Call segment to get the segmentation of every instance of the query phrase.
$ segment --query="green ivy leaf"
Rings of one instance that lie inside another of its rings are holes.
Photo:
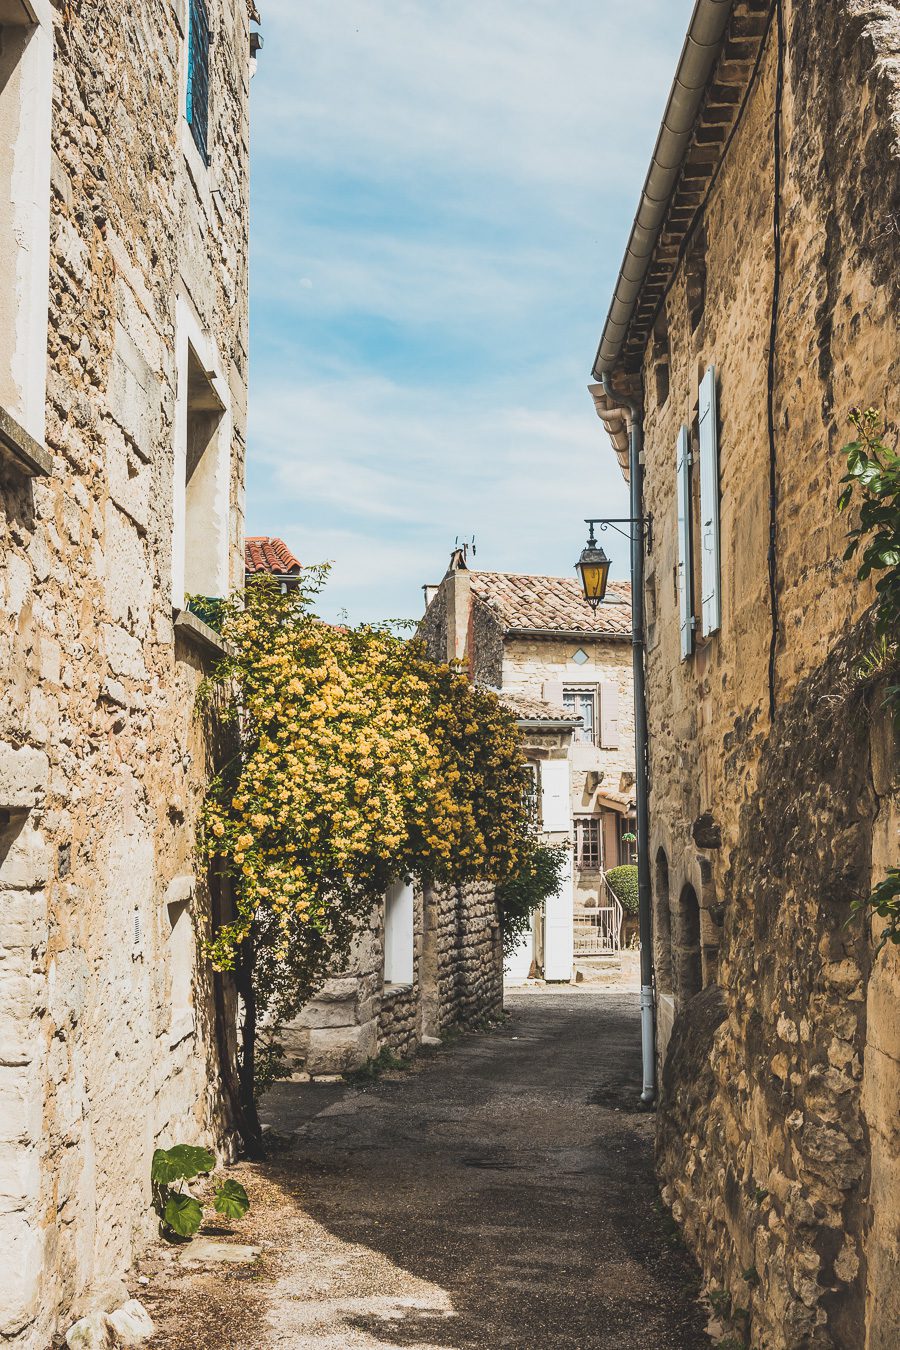
[[[151,1179],[154,1183],[164,1185],[183,1179],[188,1180],[198,1175],[210,1173],[215,1166],[215,1156],[206,1149],[185,1145],[177,1145],[167,1150],[158,1149],[154,1151],[151,1167]]]
[[[192,1237],[198,1230],[202,1221],[202,1209],[197,1200],[190,1196],[179,1193],[171,1194],[166,1204],[163,1216],[165,1224],[181,1237]]]
[[[228,1179],[217,1190],[214,1201],[214,1207],[217,1212],[231,1219],[240,1219],[245,1215],[251,1205],[245,1189],[236,1180]]]

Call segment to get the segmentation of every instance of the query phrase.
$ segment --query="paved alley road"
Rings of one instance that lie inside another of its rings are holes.
[[[544,1350],[697,1350],[709,1344],[693,1297],[697,1273],[657,1208],[651,1156],[653,1120],[633,1110],[639,1087],[637,994],[564,988],[515,992],[508,998],[509,1021],[498,1031],[461,1038],[416,1071],[358,1089],[337,1085],[280,1085],[266,1100],[268,1119],[292,1140],[268,1164],[239,1169],[255,1203],[238,1240],[260,1243],[264,1252],[257,1265],[153,1276],[148,1301],[160,1330],[152,1345],[199,1350],[346,1350],[403,1347],[407,1350]]]

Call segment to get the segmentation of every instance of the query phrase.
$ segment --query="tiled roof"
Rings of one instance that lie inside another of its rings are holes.
[[[494,611],[505,630],[571,633],[607,636],[619,639],[631,637],[631,586],[625,582],[610,582],[608,589],[608,599],[593,611],[584,599],[580,581],[574,577],[553,577],[479,571],[472,570],[470,574],[472,593]]]
[[[260,537],[248,537],[245,541],[245,569],[247,573],[269,572],[279,576],[301,571],[301,564],[280,538],[262,536]]]
[[[581,723],[582,718],[559,706],[551,704],[530,695],[500,691],[499,696],[500,702],[520,720],[525,721],[565,722],[572,726]]]

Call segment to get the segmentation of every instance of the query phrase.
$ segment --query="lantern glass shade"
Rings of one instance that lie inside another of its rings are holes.
[[[575,567],[580,576],[585,599],[592,608],[596,608],[603,600],[606,594],[609,572],[611,564],[604,551],[593,542],[589,542]]]

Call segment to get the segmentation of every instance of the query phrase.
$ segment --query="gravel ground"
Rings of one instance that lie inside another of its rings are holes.
[[[652,1169],[653,1118],[636,1111],[640,1064],[637,996],[630,992],[563,987],[514,990],[507,995],[508,1020],[491,1032],[461,1037],[408,1073],[392,1073],[367,1086],[280,1084],[266,1099],[264,1116],[284,1140],[266,1163],[232,1169],[249,1190],[254,1208],[224,1241],[259,1245],[260,1259],[248,1264],[189,1267],[161,1248],[142,1267],[151,1284],[136,1290],[157,1322],[152,1346],[176,1350],[497,1350],[647,1350],[699,1350],[710,1345],[696,1296],[698,1274],[659,1207]]]

